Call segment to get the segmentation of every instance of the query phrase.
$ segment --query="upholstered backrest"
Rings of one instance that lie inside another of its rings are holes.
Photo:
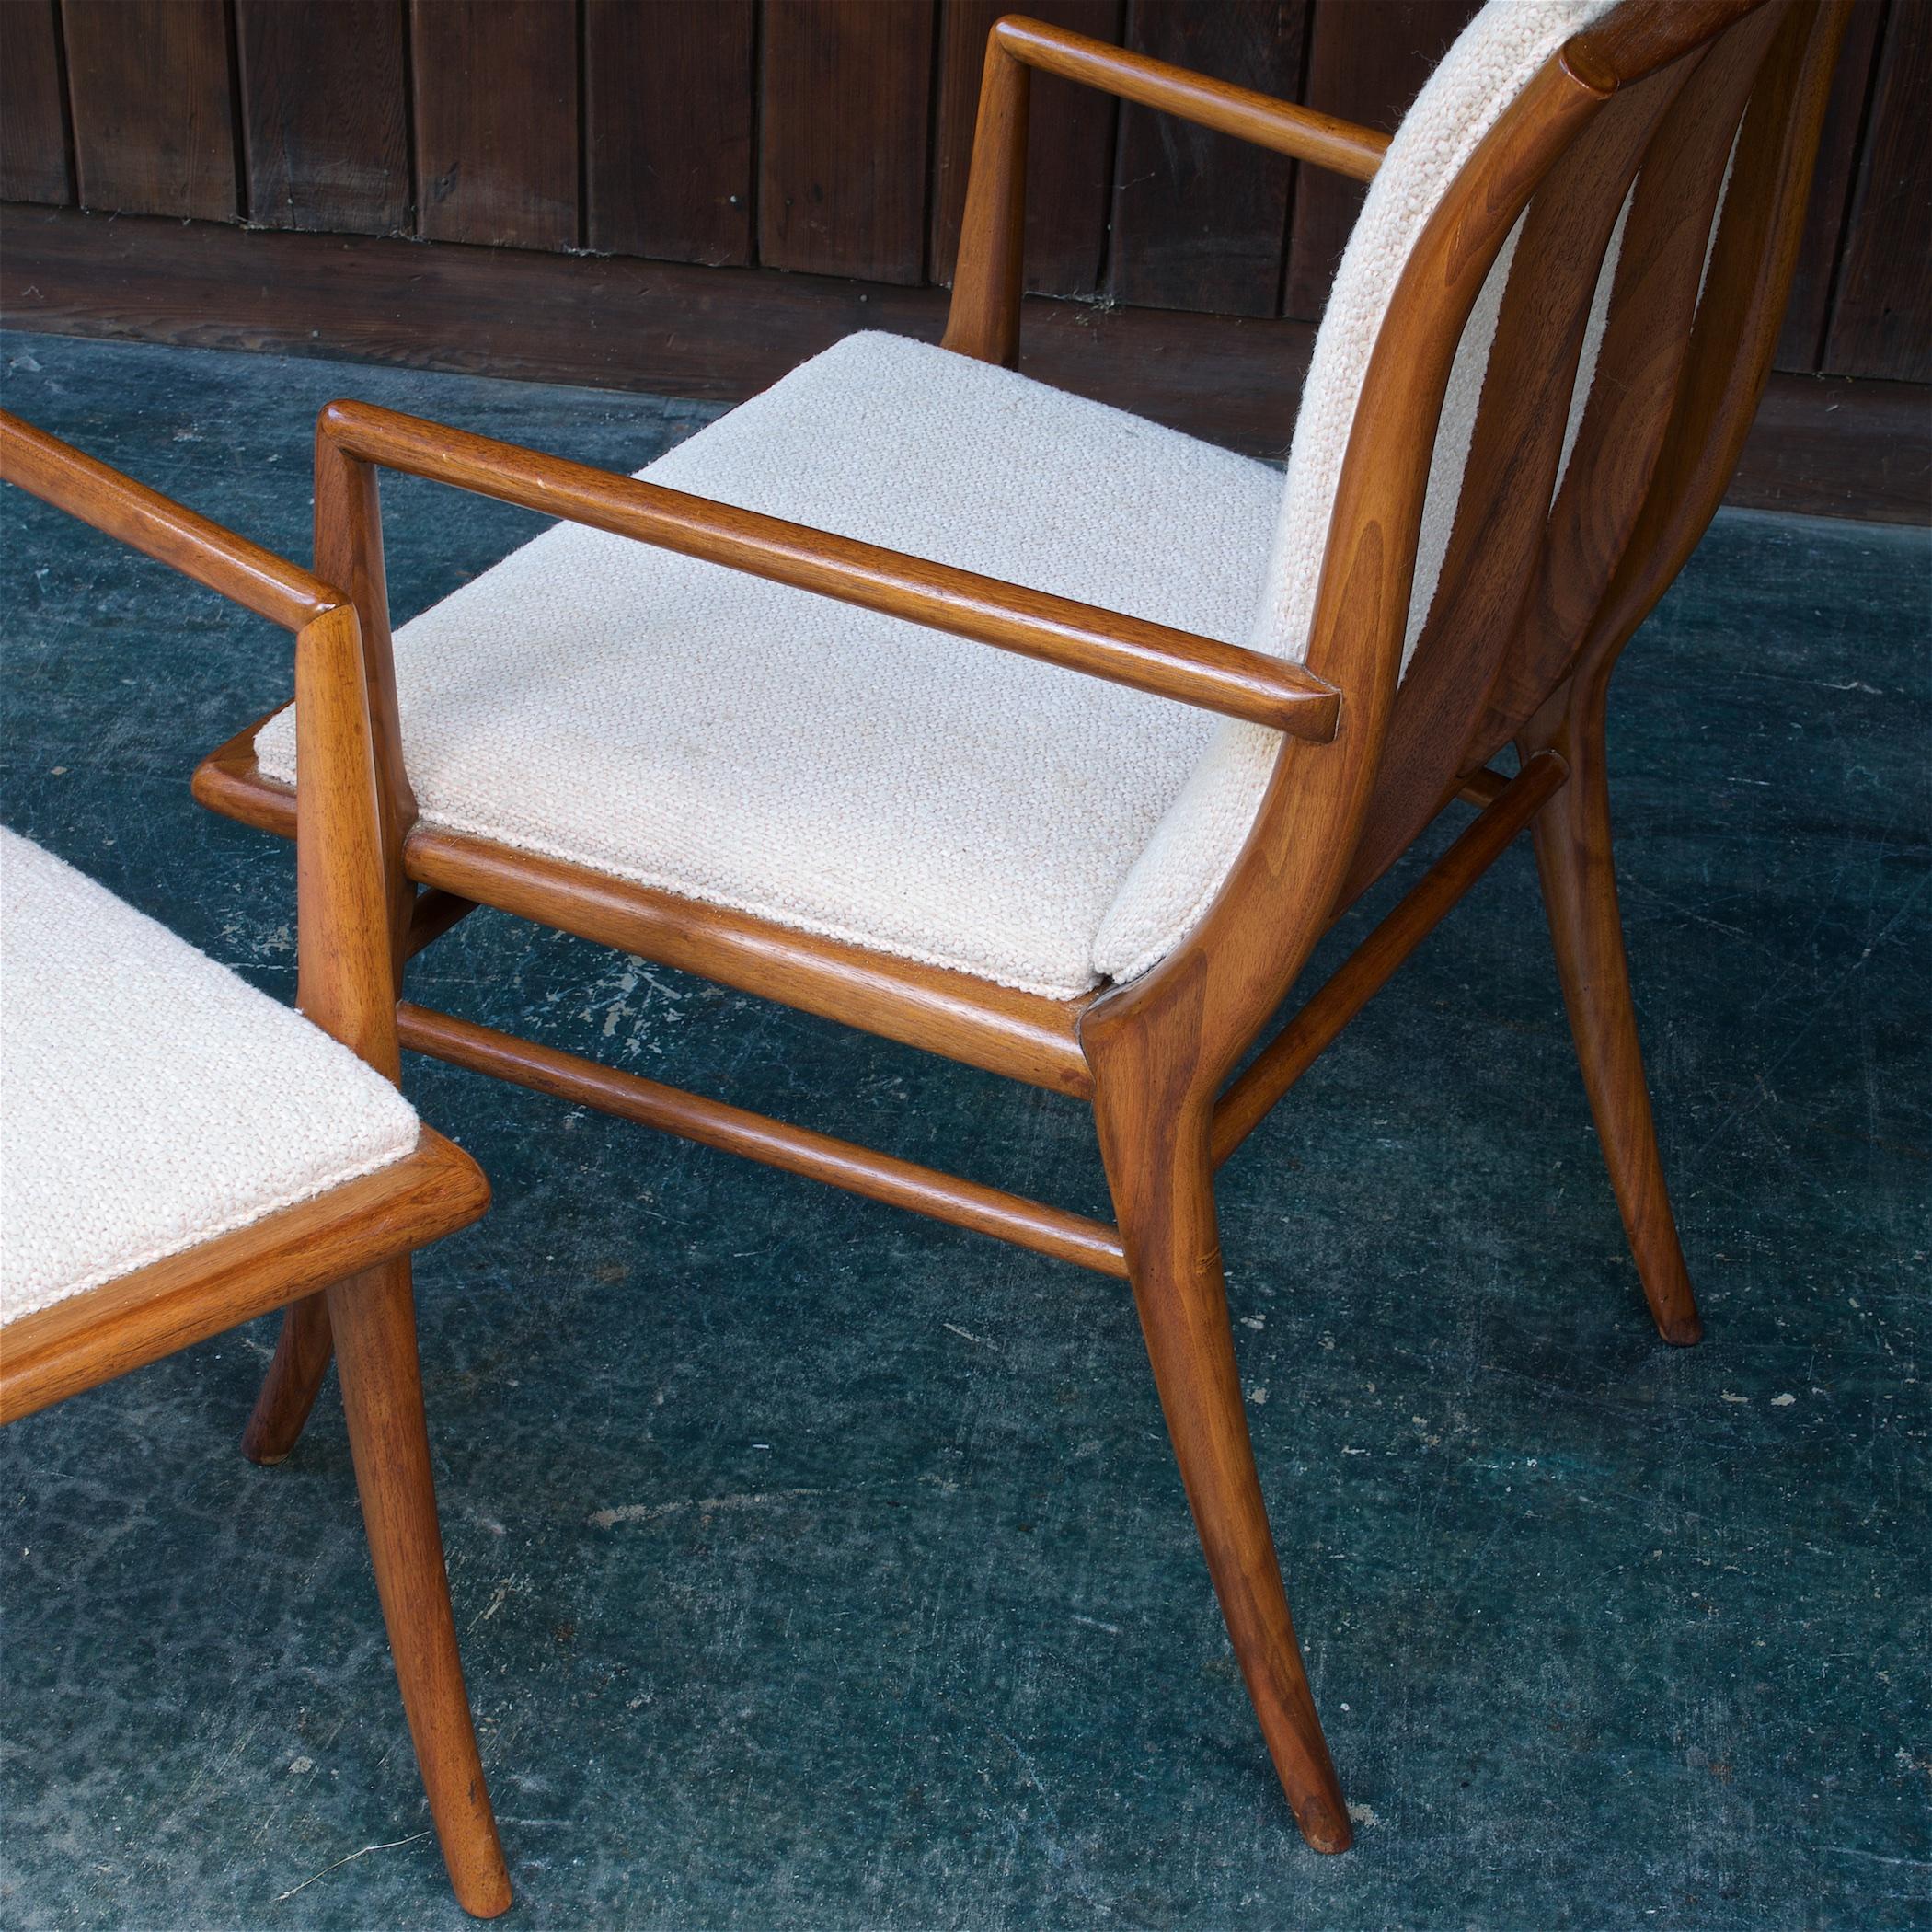
[[[1524,725],[1620,610],[1631,628],[1670,581],[1684,553],[1639,535],[1639,518],[1684,501],[1682,475],[1653,492],[1668,439],[1697,451],[1718,489],[1730,469],[1724,439],[1747,425],[1786,281],[1774,266],[1775,203],[1801,196],[1823,87],[1804,112],[1795,110],[1800,73],[1827,74],[1837,22],[1802,0],[1733,14],[1724,31],[1621,87],[1548,171],[1513,234],[1490,360],[1508,379],[1485,382],[1442,568],[1425,581],[1422,556],[1409,642],[1376,789],[1343,900],[1371,881],[1413,837],[1459,776],[1486,761]],[[1703,418],[1688,406],[1722,365],[1729,399],[1723,409]],[[1706,307],[1719,235],[1729,236],[1728,293]],[[1743,155],[1751,186],[1738,223],[1725,223],[1733,170]],[[1627,564],[1646,587],[1635,603],[1610,595]],[[1692,17],[1673,3],[1650,9],[1666,26]],[[1708,474],[1704,516],[1717,500]]]
[[[1397,454],[1430,466],[1401,634],[1387,638],[1402,677],[1383,775],[1400,760],[1419,771],[1412,792],[1369,820],[1376,860],[1386,865],[1440,801],[1511,653],[1519,607],[1551,634],[1582,633],[1614,558],[1588,558],[1562,582],[1549,559],[1571,563],[1599,537],[1627,539],[1650,472],[1616,480],[1606,517],[1603,471],[1616,465],[1616,421],[1627,408],[1662,429],[1690,329],[1740,124],[1767,45],[1788,7],[1727,13],[1722,37],[1620,90],[1558,156],[1506,237],[1489,236],[1495,261],[1466,311],[1449,370],[1431,448]],[[1277,537],[1250,638],[1259,647],[1298,661],[1309,652],[1340,488],[1370,369],[1399,290],[1410,324],[1433,292],[1403,287],[1404,274],[1436,214],[1489,134],[1566,44],[1616,12],[1618,0],[1491,0],[1450,50],[1400,125],[1367,196],[1321,324],[1294,438]],[[1248,835],[1273,769],[1281,740],[1262,729],[1233,724],[1219,730],[1120,891],[1095,947],[1098,971],[1124,981],[1164,958],[1213,903]],[[1475,248],[1484,210],[1466,211]],[[1653,356],[1646,329],[1675,353]],[[1672,0],[1656,0],[1659,20],[1670,22]]]
[[[1568,38],[1610,10],[1617,0],[1490,0],[1450,49],[1402,121],[1372,184],[1335,279],[1314,349],[1292,443],[1280,523],[1250,639],[1257,647],[1298,661],[1305,656],[1337,491],[1359,400],[1384,320],[1412,250],[1461,168],[1513,99]],[[1272,765],[1277,738],[1261,729],[1232,724],[1216,733],[1185,789],[1125,882],[1096,944],[1096,967],[1109,978],[1129,979],[1163,956],[1210,902],[1247,835]],[[1410,648],[1427,610],[1447,541],[1512,250],[1506,247],[1466,327],[1438,435],[1408,629]]]
[[[1409,257],[1454,179],[1506,109],[1566,40],[1611,9],[1617,0],[1490,0],[1453,45],[1406,115],[1370,190],[1339,269],[1317,339],[1291,450],[1282,519],[1252,642],[1296,661],[1305,654],[1337,486],[1371,357]],[[1431,600],[1448,537],[1513,245],[1506,245],[1464,330],[1438,432],[1410,606],[1407,648],[1411,651]]]

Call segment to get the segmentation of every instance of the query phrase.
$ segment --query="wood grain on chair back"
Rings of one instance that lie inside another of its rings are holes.
[[[1153,971],[1101,997],[1081,1029],[1091,1041],[1133,1016],[1185,997],[1206,1038],[1245,1040],[1279,1001],[1337,910],[1387,867],[1474,772],[1588,661],[1599,676],[1668,583],[1714,512],[1763,386],[1793,262],[1820,120],[1848,0],[1627,0],[1547,60],[1463,163],[1412,247],[1379,327],[1336,487],[1305,662],[1343,696],[1337,738],[1320,748],[1282,742],[1246,844],[1192,937]],[[1462,465],[1433,461],[1455,435],[1444,400],[1463,380],[1486,304],[1495,324]],[[1432,467],[1455,512],[1430,554]]]
[[[1593,650],[1604,670],[1671,580],[1713,513],[1761,391],[1789,278],[1830,70],[1846,9],[1843,0],[1695,8],[1645,0],[1652,23],[1627,5],[1600,37],[1656,66],[1617,88],[1547,171],[1521,221],[1450,542],[1427,620],[1395,704],[1376,789],[1342,896],[1344,903],[1382,873],[1463,779],[1509,742]],[[1592,35],[1571,64],[1591,78]],[[1716,19],[1716,37],[1672,52]]]

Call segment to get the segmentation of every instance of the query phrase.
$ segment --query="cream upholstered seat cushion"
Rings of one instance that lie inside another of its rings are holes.
[[[1252,824],[1279,736],[594,532],[563,526],[546,534],[397,633],[397,666],[408,767],[426,821],[882,950],[1061,997],[1145,971],[1182,940],[1212,902]],[[651,481],[1298,660],[1304,657],[1341,461],[1376,335],[1409,253],[1456,172],[1546,59],[1614,0],[1491,0],[1452,49],[1400,128],[1367,197],[1320,329],[1282,488],[1276,472],[1133,418],[921,344],[867,333],[845,339],[639,473]],[[1408,643],[1415,644],[1445,548],[1509,261],[1505,254],[1470,319],[1439,431]],[[293,729],[284,711],[257,739],[265,774],[293,777]]]
[[[0,829],[0,1323],[12,1320],[255,1221],[403,1157],[419,1141],[417,1115],[393,1087],[327,1034],[29,841]]]
[[[1050,995],[1074,995],[1095,983],[1092,941],[1120,883],[1214,730],[1210,714],[603,533],[565,525],[547,532],[396,633],[395,649],[406,759],[424,820],[832,937]],[[1277,471],[1123,413],[906,339],[861,333],[808,362],[640,472],[648,480],[1225,639],[1241,636],[1253,613],[1281,492]],[[257,737],[260,767],[272,777],[294,776],[293,715],[285,710]]]

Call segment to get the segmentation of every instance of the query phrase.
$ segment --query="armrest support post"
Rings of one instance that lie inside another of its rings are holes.
[[[398,982],[392,961],[388,910],[378,884],[384,878],[382,830],[367,711],[363,700],[364,667],[356,612],[339,604],[309,622],[297,633],[295,655],[297,757],[301,776],[296,797],[298,1006],[306,1016],[394,1083],[401,1074],[395,1010]]]
[[[989,37],[980,93],[953,289],[942,346],[967,357],[1012,368],[1018,364],[1020,302],[1023,287],[1024,209],[1030,85],[1028,68],[1008,51],[996,31]]]
[[[387,931],[399,993],[415,893],[404,869],[403,848],[419,811],[405,764],[387,599],[377,470],[317,426],[315,445],[315,542],[317,571],[343,587],[359,620],[362,639],[361,673],[364,684],[380,831],[380,855]]]

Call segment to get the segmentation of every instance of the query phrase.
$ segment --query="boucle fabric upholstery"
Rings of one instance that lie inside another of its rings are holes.
[[[591,531],[550,531],[396,635],[406,758],[425,820],[872,948],[1062,997],[1144,972],[1183,939],[1218,891],[1253,822],[1280,741],[1278,736]],[[1341,463],[1377,331],[1411,249],[1458,169],[1544,62],[1615,0],[1492,0],[1451,50],[1405,120],[1369,191],[1320,328],[1282,488],[1273,472],[1140,420],[919,344],[869,334],[847,339],[640,473],[649,480],[1302,660]],[[1406,644],[1412,651],[1437,587],[1515,237],[1478,299],[1455,362],[1436,440]],[[285,711],[257,738],[265,774],[293,777],[293,730]],[[1599,305],[1574,407],[1581,413],[1604,317]]]
[[[11,1321],[379,1168],[413,1150],[420,1133],[416,1114],[393,1087],[328,1035],[29,841],[0,829],[0,1322]]]
[[[1294,433],[1281,517],[1262,598],[1247,641],[1297,662],[1305,657],[1333,504],[1356,408],[1385,314],[1411,252],[1455,177],[1504,111],[1565,40],[1610,9],[1618,0],[1490,0],[1452,47],[1401,122],[1368,193],[1337,274],[1314,351]],[[1232,722],[1223,726],[1133,870],[1096,938],[1095,967],[1105,977],[1126,980],[1159,961],[1204,913],[1236,860],[1260,803],[1280,741],[1264,728]],[[1453,520],[1513,236],[1473,309],[1444,401],[1420,535],[1407,640],[1411,650],[1434,592]]]
[[[1093,985],[1092,940],[1117,889],[1216,728],[1213,715],[605,534],[567,525],[547,532],[395,634],[406,760],[424,820],[868,947],[1050,995],[1073,995]],[[1281,493],[1276,470],[1013,374],[897,337],[860,333],[803,365],[640,472],[649,480],[1227,640],[1251,621]],[[256,740],[263,771],[294,776],[293,715],[284,711]]]

